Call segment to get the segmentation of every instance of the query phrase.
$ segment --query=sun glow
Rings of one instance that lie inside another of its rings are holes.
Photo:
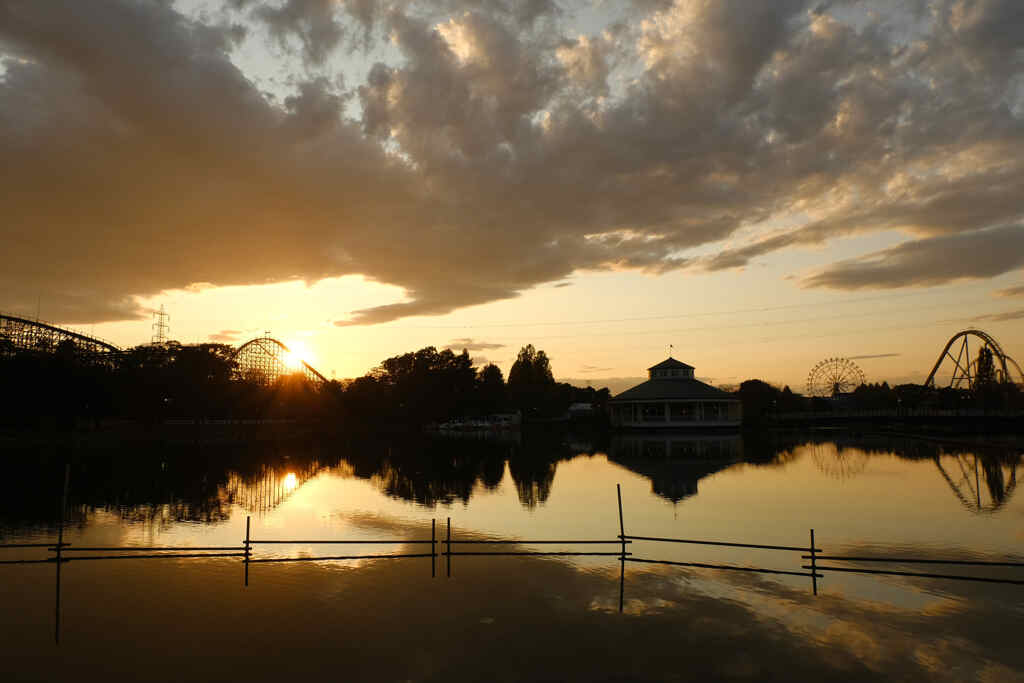
[[[294,370],[300,369],[304,362],[311,365],[314,357],[311,351],[305,343],[301,341],[290,341],[285,344],[289,350],[286,356],[285,361],[288,367]]]
[[[290,491],[294,490],[297,484],[297,479],[295,473],[288,473],[285,477],[283,481],[283,485],[286,491]]]

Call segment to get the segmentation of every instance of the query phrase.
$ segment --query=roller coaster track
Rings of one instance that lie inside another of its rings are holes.
[[[112,343],[52,324],[7,314],[0,313],[0,355],[23,351],[53,353],[64,343],[71,343],[76,353],[94,357],[115,358],[124,351]],[[265,336],[247,341],[234,351],[233,358],[238,364],[240,376],[263,384],[271,384],[282,376],[300,372],[309,380],[325,384],[327,380],[321,373],[306,362],[294,357],[290,349],[277,339]]]
[[[935,386],[935,376],[945,360],[951,360],[953,367],[949,387],[960,388],[965,383],[967,389],[973,389],[976,377],[976,358],[972,358],[968,342],[972,336],[981,341],[981,348],[988,348],[992,353],[992,358],[995,363],[996,379],[1001,382],[1012,382],[1013,379],[1009,371],[1009,365],[1016,369],[1020,381],[1024,384],[1024,374],[1014,359],[1007,355],[994,337],[981,329],[971,328],[960,331],[951,337],[940,354],[925,382],[926,386]],[[961,343],[955,355],[950,351],[959,339]]]
[[[0,353],[10,353],[16,351],[33,351],[54,352],[61,343],[68,342],[73,343],[76,352],[90,354],[119,354],[123,350],[112,343],[48,323],[0,313]]]
[[[264,385],[271,384],[281,377],[299,371],[309,380],[324,383],[328,381],[322,374],[305,361],[294,357],[290,349],[280,341],[268,336],[253,339],[241,345],[234,353],[233,358],[238,364],[238,371],[242,378]]]

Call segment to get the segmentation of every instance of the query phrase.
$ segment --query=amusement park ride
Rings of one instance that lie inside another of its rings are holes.
[[[62,348],[72,348],[76,354],[102,362],[114,362],[123,351],[112,343],[48,323],[12,315],[0,314],[0,356],[21,351],[57,352]],[[993,360],[992,377],[996,382],[1007,383],[1017,381],[1024,384],[1024,372],[991,335],[979,329],[969,328],[956,333],[946,344],[924,383],[933,388],[944,364],[951,365],[949,387],[973,390],[978,379],[978,352],[985,348]],[[266,334],[240,345],[234,352],[234,359],[238,364],[239,376],[261,384],[271,384],[282,376],[299,372],[312,382],[325,383],[327,378],[303,360],[299,360],[285,344]],[[829,397],[851,392],[866,381],[865,373],[850,359],[837,357],[825,359],[814,366],[807,377],[806,392],[809,396]],[[161,307],[154,324],[153,344],[167,343],[167,314]]]
[[[1024,373],[1014,359],[1008,355],[991,335],[979,329],[971,328],[954,334],[944,347],[925,382],[925,386],[936,388],[936,377],[944,365],[951,366],[949,388],[973,390],[979,378],[978,361],[979,353],[985,350],[990,354],[993,364],[991,379],[999,383],[1011,383],[1015,381],[1011,369],[1015,370],[1018,383],[1024,384]],[[811,369],[807,379],[806,394],[810,396],[827,397],[849,393],[866,381],[865,373],[851,360],[844,358],[829,358],[820,362]],[[972,337],[975,352],[972,356]],[[956,355],[952,351],[955,347]]]
[[[0,357],[20,351],[56,352],[63,348],[73,349],[76,354],[99,363],[114,363],[124,351],[112,343],[51,324],[10,315],[0,314]],[[300,372],[309,380],[318,383],[325,383],[327,378],[306,362],[297,358],[284,343],[267,335],[243,343],[235,350],[233,358],[237,363],[238,376],[266,386],[273,383],[280,377]],[[167,331],[166,312],[161,309],[154,324],[153,344],[165,344]]]

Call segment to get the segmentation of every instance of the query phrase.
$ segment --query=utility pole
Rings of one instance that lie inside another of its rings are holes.
[[[159,311],[154,311],[154,322],[152,325],[153,334],[150,340],[152,344],[162,345],[167,342],[169,327],[169,315],[166,313],[164,305],[162,304]]]

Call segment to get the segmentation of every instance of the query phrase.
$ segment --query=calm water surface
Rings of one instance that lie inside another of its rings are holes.
[[[164,680],[288,680],[311,674],[347,680],[825,680],[1024,681],[1024,586],[826,572],[813,596],[810,578],[627,562],[623,578],[616,557],[453,557],[450,579],[442,556],[432,579],[430,558],[335,561],[312,559],[325,556],[429,552],[414,544],[328,546],[292,543],[255,546],[255,559],[304,557],[313,561],[251,564],[247,588],[239,558],[74,561],[63,565],[58,588],[55,564],[0,565],[0,666],[15,680],[97,679]],[[826,554],[1024,561],[1024,501],[1016,490],[1024,465],[1019,448],[975,448],[908,439],[797,436],[754,442],[736,437],[597,440],[566,435],[529,436],[519,441],[430,440],[395,443],[306,443],[270,446],[150,447],[118,450],[10,449],[3,454],[9,484],[0,509],[0,543],[53,541],[65,461],[71,463],[67,541],[77,546],[239,546],[250,517],[252,539],[429,540],[434,519],[442,539],[450,517],[454,540],[507,540],[502,546],[462,546],[466,550],[616,551],[616,547],[531,544],[534,540],[614,540],[619,530],[616,485],[621,484],[626,534],[807,547],[811,527]],[[801,553],[640,542],[630,545],[633,557],[801,571]],[[1024,579],[1024,569],[959,568],[894,564],[890,569]],[[3,550],[3,560],[46,558],[45,549]]]

